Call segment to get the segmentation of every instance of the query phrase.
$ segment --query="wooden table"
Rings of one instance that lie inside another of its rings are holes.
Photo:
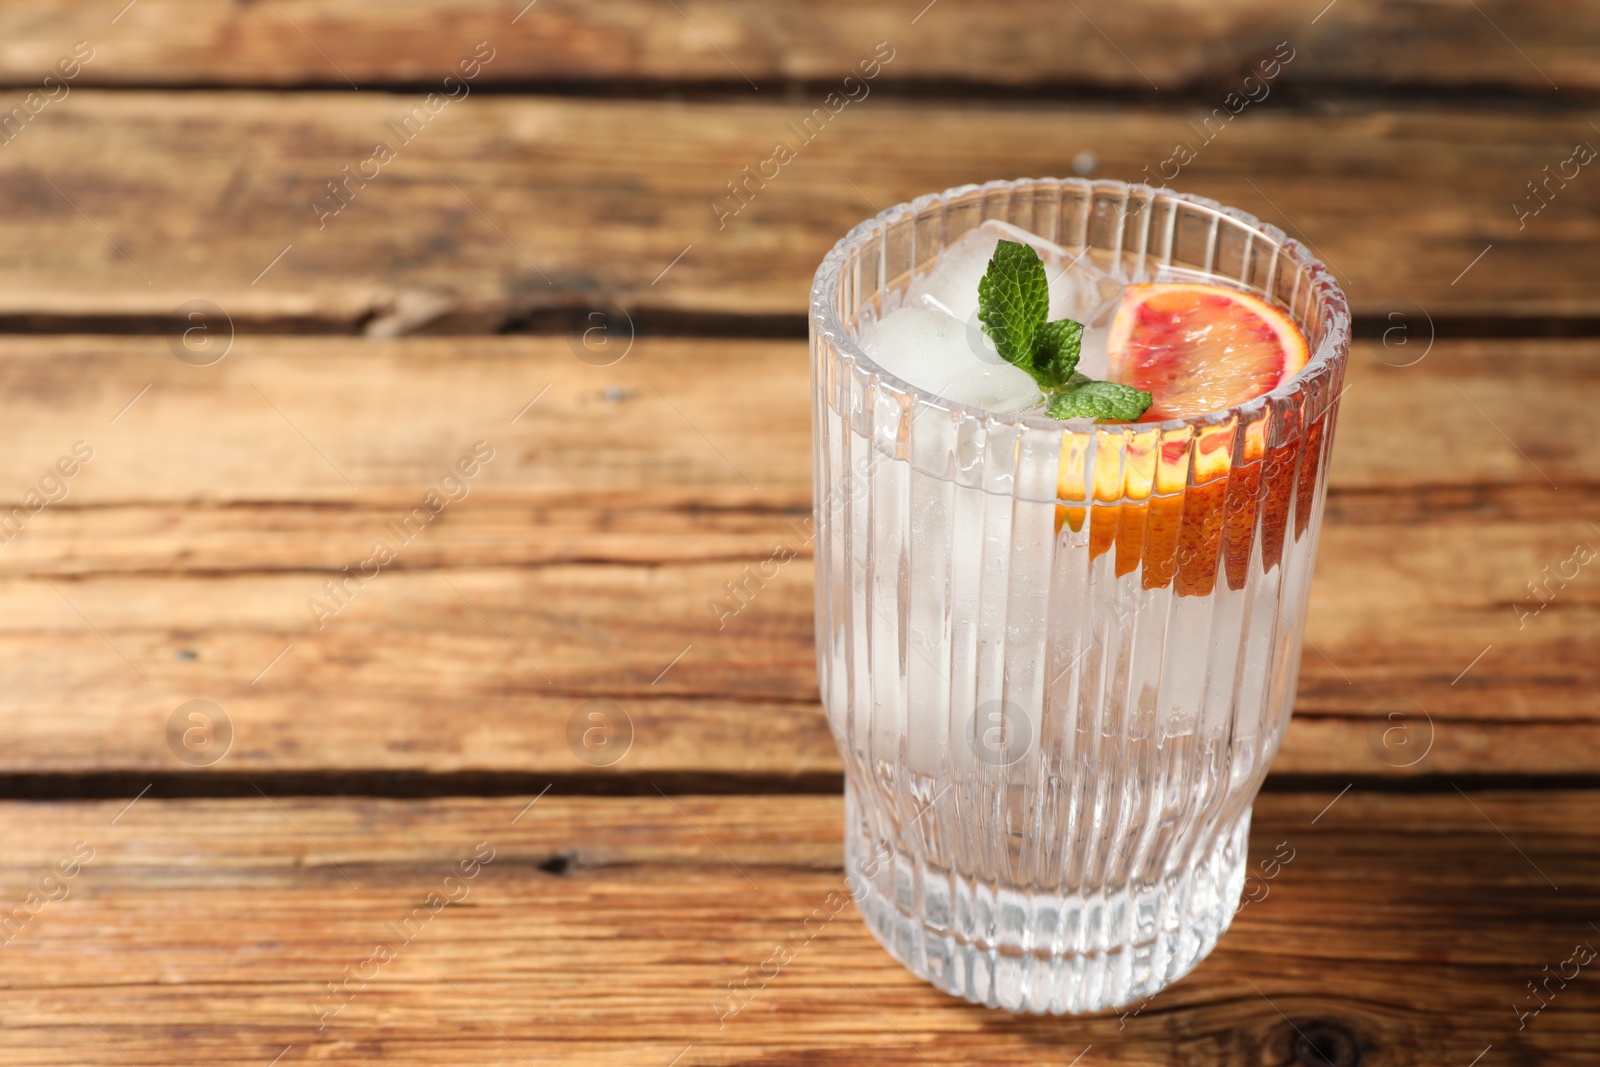
[[[1600,981],[1574,946],[1600,945],[1600,577],[1588,558],[1600,544],[1600,177],[1565,160],[1600,140],[1600,10],[1511,0],[1067,4],[830,0],[785,8],[726,0],[417,0],[219,4],[185,0],[37,0],[0,9],[9,126],[0,135],[0,358],[5,526],[1,551],[0,1063],[1019,1064],[1591,1065],[1600,1054]],[[1158,171],[1180,143],[1193,150],[1174,184],[1256,212],[1312,245],[1345,283],[1358,318],[1294,723],[1256,810],[1252,852],[1295,851],[1195,974],[1127,1013],[1084,1019],[1014,1017],[949,1000],[896,965],[831,895],[842,890],[840,767],[817,700],[812,641],[805,298],[814,266],[835,238],[878,207],[970,180],[1072,172],[1131,179]],[[727,194],[833,92],[855,94],[773,179]],[[781,541],[799,554],[722,628],[708,603]],[[609,725],[607,756],[581,760],[583,730]],[[781,943],[794,952],[776,976],[747,982]]]

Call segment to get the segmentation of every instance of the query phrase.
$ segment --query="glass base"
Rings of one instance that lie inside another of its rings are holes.
[[[852,786],[846,786],[846,871],[855,900],[870,930],[891,956],[937,988],[981,1005],[1037,1014],[1082,1014],[1135,1005],[1184,976],[1209,954],[1237,911],[1246,872],[1250,812],[1216,836],[1214,845],[1191,867],[1157,883],[1093,895],[1063,896],[1000,883],[984,882],[928,867],[914,856],[885,848],[861,817]]]

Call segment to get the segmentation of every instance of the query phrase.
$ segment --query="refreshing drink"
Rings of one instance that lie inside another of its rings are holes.
[[[1244,876],[1250,807],[1288,722],[1349,326],[1343,296],[1324,269],[1277,229],[1210,202],[1116,182],[1036,180],[962,188],[887,210],[844,238],[820,267],[812,295],[819,675],[823,699],[847,771],[846,859],[859,908],[892,955],[940,988],[983,1004],[1037,1012],[1088,1012],[1138,1001],[1187,973],[1214,945],[1235,912]],[[1020,259],[1043,262],[1046,291],[1037,296],[1036,367],[1006,347],[991,307],[980,307],[979,281],[1020,244]],[[1126,422],[1049,416],[1101,409],[1062,399],[1083,390],[1149,397]],[[1063,340],[1049,331],[1063,318],[1082,325]]]

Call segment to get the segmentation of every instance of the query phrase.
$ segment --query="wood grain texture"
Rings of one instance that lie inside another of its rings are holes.
[[[545,337],[362,339],[239,335],[220,363],[191,367],[175,359],[165,338],[8,336],[0,344],[0,403],[10,446],[0,454],[0,499],[19,497],[78,439],[97,450],[62,504],[40,514],[39,525],[80,508],[129,507],[128,544],[99,551],[140,553],[138,508],[179,504],[216,513],[219,533],[231,507],[322,504],[354,515],[413,504],[481,439],[497,450],[469,488],[507,524],[529,521],[514,512],[519,494],[551,502],[543,521],[602,525],[620,537],[648,532],[670,500],[699,505],[708,523],[734,529],[754,515],[810,512],[811,468],[809,359],[804,341],[637,338],[611,367],[589,366],[573,354],[577,340]],[[1441,341],[1410,367],[1414,350],[1358,341],[1353,350],[1330,475],[1336,493],[1329,506],[1340,521],[1454,524],[1485,518],[1596,518],[1586,486],[1600,465],[1600,440],[1576,432],[1600,401],[1600,343],[1592,340]],[[0,567],[31,550],[25,536],[10,543]],[[544,539],[525,537],[526,552],[540,552]],[[568,517],[586,508],[609,518]]]
[[[1310,243],[1346,284],[1358,314],[1443,318],[1598,314],[1600,301],[1587,279],[1595,262],[1600,183],[1573,180],[1547,194],[1552,203],[1519,223],[1514,204],[1538,205],[1525,186],[1569,158],[1600,113],[1361,108],[1324,113],[1262,105],[1239,114],[1206,144],[1205,109],[978,104],[952,108],[868,97],[800,137],[793,132],[820,102],[673,103],[473,96],[416,120],[408,143],[391,127],[422,105],[422,94],[79,92],[39,114],[0,154],[0,197],[18,208],[0,220],[0,323],[56,328],[85,322],[155,331],[181,303],[204,299],[219,305],[239,327],[373,332],[495,332],[558,313],[587,326],[586,312],[800,317],[819,260],[854,223],[895,202],[975,180],[1070,172],[1078,152],[1094,153],[1098,176],[1137,180],[1157,173],[1182,142],[1196,153],[1174,185],[1253,212]],[[753,178],[743,208],[727,186],[770,158],[781,139],[797,154],[762,186]],[[328,184],[348,181],[339,213]],[[380,166],[377,141],[395,154]]]
[[[1251,849],[1258,862],[1285,841],[1294,858],[1260,885],[1216,950],[1193,974],[1127,1014],[1078,1019],[1015,1017],[970,1006],[925,986],[882,951],[841,894],[840,801],[833,797],[572,799],[555,796],[425,802],[275,798],[134,803],[4,804],[0,902],[22,904],[51,864],[81,842],[94,856],[15,932],[0,955],[0,1059],[37,1064],[299,1063],[671,1064],[924,1062],[1018,1064],[1293,1064],[1319,1061],[1295,1049],[1296,1033],[1375,1065],[1467,1064],[1490,1044],[1502,1063],[1583,1064],[1600,1054],[1600,995],[1584,973],[1520,1030],[1514,1008],[1532,1003],[1525,985],[1599,937],[1590,923],[1600,908],[1600,802],[1592,792],[1393,794],[1267,794],[1257,802]],[[794,956],[719,1025],[717,995],[755,973],[781,942]],[[432,891],[457,898],[402,938],[394,930]],[[327,985],[360,970],[342,1010],[325,1016]],[[460,862],[493,855],[465,880]],[[382,943],[395,958],[365,966]]]
[[[93,40],[97,54],[79,78],[87,84],[184,85],[362,85],[439,80],[480,40],[492,41],[498,54],[480,78],[492,82],[717,81],[772,88],[780,81],[842,79],[879,40],[892,41],[897,55],[880,79],[1026,86],[1059,85],[1166,91],[1234,82],[1286,39],[1297,51],[1282,79],[1305,84],[1496,86],[1542,92],[1600,87],[1600,66],[1588,44],[1600,28],[1588,7],[1490,0],[1419,5],[1387,0],[1345,0],[1323,13],[1256,0],[1201,5],[1177,0],[1082,4],[1081,11],[1037,0],[994,6],[963,0],[884,0],[768,5],[739,0],[687,0],[674,6],[637,0],[590,4],[574,0],[412,0],[408,2],[283,0],[271,5],[218,5],[195,0],[145,0],[111,24],[122,5],[112,0],[87,6],[53,0],[0,15],[0,36],[9,42],[0,69],[6,81],[36,81],[76,39]]]
[[[235,722],[236,745],[214,772],[588,773],[567,744],[567,722],[587,700],[610,700],[633,722],[633,747],[609,775],[749,775],[786,783],[840,772],[818,701],[813,661],[807,357],[803,343],[640,339],[617,365],[587,366],[558,338],[359,340],[240,337],[222,362],[202,369],[179,363],[159,338],[13,338],[0,362],[0,409],[14,445],[0,460],[0,492],[17,502],[78,439],[96,448],[60,502],[39,512],[0,551],[2,773],[181,772],[164,732],[172,710],[191,698],[216,701]],[[1295,722],[1276,770],[1317,774],[1591,773],[1600,755],[1600,678],[1593,657],[1600,593],[1587,566],[1559,588],[1547,582],[1579,544],[1600,545],[1593,440],[1567,433],[1600,404],[1600,344],[1591,341],[1439,342],[1421,363],[1397,369],[1395,346],[1358,344],[1342,409]],[[367,557],[481,439],[496,450],[467,488],[370,583],[333,598],[325,584]],[[710,603],[783,543],[796,553],[744,611],[720,620]]]

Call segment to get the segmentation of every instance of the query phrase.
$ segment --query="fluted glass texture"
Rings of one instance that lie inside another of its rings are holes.
[[[1211,950],[1239,906],[1252,802],[1283,736],[1291,709],[1350,321],[1342,294],[1325,269],[1278,229],[1210,201],[1118,182],[1041,179],[963,187],[892,208],[855,228],[822,262],[812,294],[817,643],[821,694],[846,770],[846,868],[862,914],[887,951],[937,987],[981,1004],[1041,1013],[1091,1012],[1139,1001],[1187,973]],[[989,218],[1007,221],[1055,242],[1125,282],[1208,279],[1250,291],[1284,309],[1306,333],[1312,360],[1294,380],[1239,407],[1178,421],[1106,425],[987,413],[932,396],[880,370],[855,342],[864,324],[896,307],[909,281],[962,235]]]

